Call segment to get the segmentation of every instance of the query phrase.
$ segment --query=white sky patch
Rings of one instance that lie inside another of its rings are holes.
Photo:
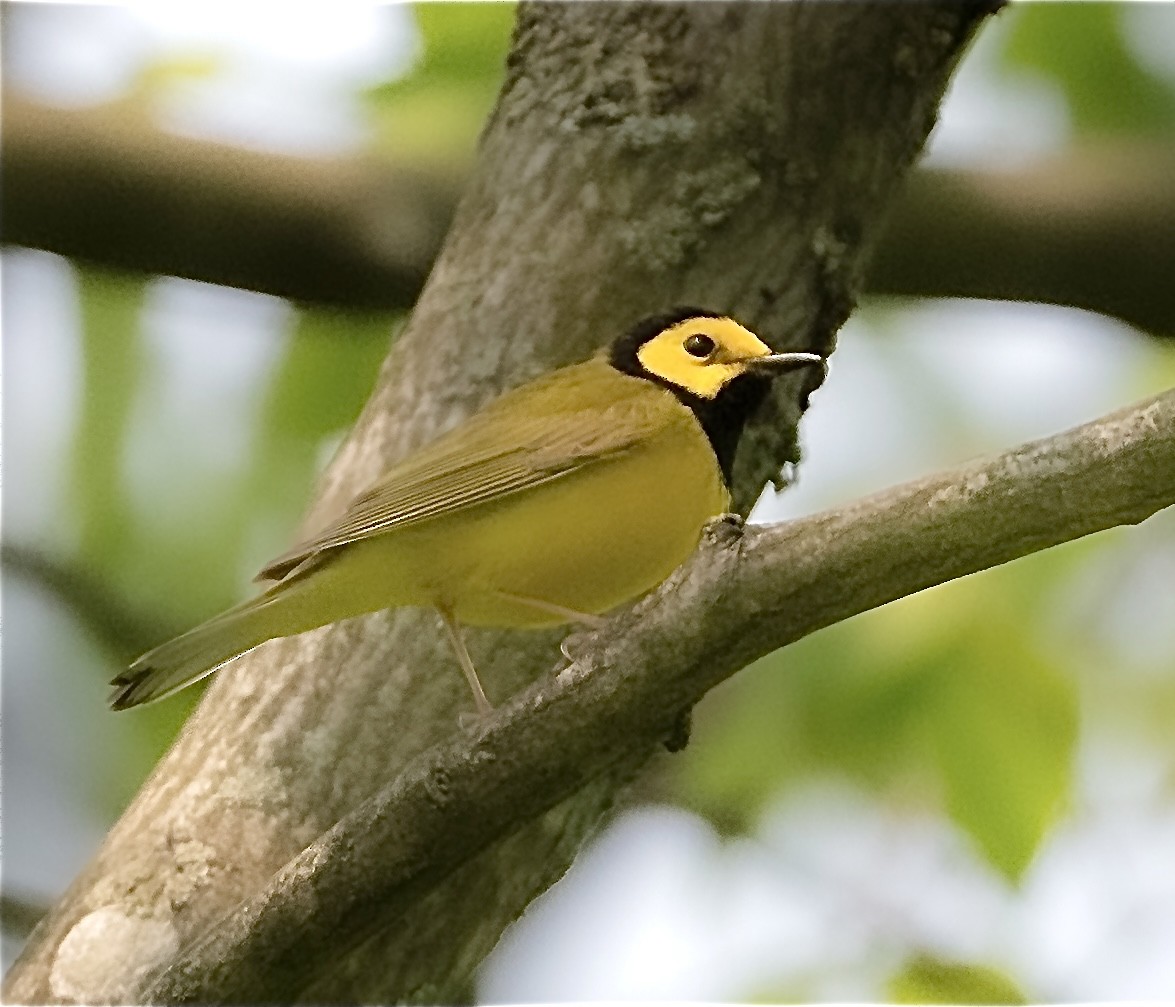
[[[253,446],[256,413],[264,403],[262,391],[283,350],[294,315],[288,303],[276,297],[171,277],[161,277],[151,282],[145,298],[142,330],[149,359],[150,388],[139,399],[127,451],[129,497],[150,502],[139,516],[147,522],[158,512],[171,515],[177,500],[186,499],[194,509],[202,508],[201,488],[209,471],[229,472],[243,470]],[[180,464],[175,462],[176,446],[183,445],[184,456]],[[160,486],[160,472],[168,473],[166,486]],[[167,506],[159,507],[159,497],[167,497]]]
[[[485,1002],[696,999],[712,1001],[735,998],[757,974],[768,977],[781,957],[790,964],[819,962],[827,949],[811,939],[820,930],[797,904],[789,882],[769,870],[770,852],[753,840],[725,846],[706,822],[678,809],[657,806],[625,814],[576,863],[565,880],[540,899],[508,933],[483,970],[478,992]]]
[[[110,102],[126,96],[145,71],[169,63],[178,69],[164,85],[156,85],[157,113],[165,127],[184,134],[257,148],[307,154],[339,153],[360,147],[367,133],[357,92],[408,70],[417,38],[409,5],[380,5],[349,0],[333,3],[278,3],[271,0],[170,0],[166,3],[142,1],[118,6],[28,5],[14,16],[6,50],[8,79],[20,92],[49,103],[76,105]],[[207,63],[209,72],[184,73],[179,66]]]
[[[998,68],[998,59],[1014,10],[999,18],[989,19],[956,71],[941,107],[938,122],[929,139],[923,163],[933,167],[980,167],[990,170],[1015,170],[1030,162],[1061,151],[1069,141],[1071,132],[1066,101],[1061,90],[1046,80],[1024,73],[1011,80]]]
[[[4,72],[7,86],[31,98],[55,104],[84,105],[113,101],[127,92],[144,63],[155,55],[149,33],[127,7],[65,4],[11,4],[7,13]]]
[[[321,4],[237,3],[227,0],[205,3],[186,1],[179,3],[139,5],[142,19],[163,49],[177,52],[203,49],[224,59],[221,71],[205,79],[194,79],[168,96],[162,111],[165,124],[181,133],[240,143],[247,146],[304,153],[323,153],[360,147],[367,132],[355,92],[406,71],[412,54],[413,29],[408,6],[347,2],[325,6]]]
[[[1123,24],[1126,40],[1135,55],[1150,71],[1175,84],[1175,8],[1168,1],[1160,5],[1156,3],[1131,3],[1126,5],[1123,14]]]
[[[753,838],[722,842],[707,823],[684,811],[660,807],[627,812],[582,855],[565,878],[538,900],[506,935],[480,973],[479,996],[487,1002],[715,1000],[737,1002],[764,992],[794,990],[819,1001],[869,1001],[914,949],[1002,968],[1024,981],[1029,999],[1047,1002],[1119,997],[1155,998],[1175,993],[1175,961],[1166,951],[1175,935],[1175,875],[1167,869],[1175,819],[1159,795],[1140,806],[1119,800],[1087,778],[1080,785],[1078,819],[1048,840],[1019,890],[1010,885],[977,855],[967,837],[938,817],[900,812],[844,785],[817,782],[782,799]],[[1118,763],[1115,774],[1142,768]]]
[[[3,457],[5,488],[3,514],[5,538],[27,544],[59,538],[65,515],[62,508],[71,462],[82,367],[78,331],[80,321],[75,272],[68,260],[46,252],[9,247],[0,256],[3,273],[2,319],[4,364],[3,391],[4,440]]]

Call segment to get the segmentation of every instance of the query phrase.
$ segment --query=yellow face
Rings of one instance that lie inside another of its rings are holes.
[[[637,360],[647,372],[700,398],[713,399],[733,379],[746,372],[756,358],[769,356],[773,351],[745,327],[726,317],[694,317],[669,327],[644,343],[637,352]]]

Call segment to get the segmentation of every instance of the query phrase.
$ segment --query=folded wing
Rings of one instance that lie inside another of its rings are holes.
[[[598,359],[564,370],[503,396],[461,426],[409,456],[356,499],[340,517],[318,535],[274,559],[258,575],[257,580],[279,580],[324,552],[397,529],[495,501],[563,477],[631,449],[655,434],[678,410],[672,396],[644,381],[619,374],[604,361]]]

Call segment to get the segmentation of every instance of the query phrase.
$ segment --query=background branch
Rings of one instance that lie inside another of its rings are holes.
[[[1082,427],[795,522],[763,527],[711,526],[700,551],[656,594],[594,635],[574,638],[575,664],[516,695],[469,735],[459,734],[419,755],[396,779],[286,865],[259,896],[248,900],[204,935],[144,995],[149,1002],[246,1002],[297,998],[321,969],[373,931],[394,925],[444,877],[493,842],[548,810],[605,771],[638,764],[705,692],[751,661],[826,626],[920,590],[1119,524],[1134,524],[1175,503],[1175,390]]]
[[[17,937],[25,937],[31,932],[39,921],[49,911],[49,900],[7,892],[0,893],[0,928],[7,934]]]
[[[3,101],[4,142],[0,147],[0,205],[4,242],[48,250],[97,264],[152,274],[165,274],[259,291],[300,301],[359,307],[409,307],[416,299],[443,240],[457,198],[456,184],[381,162],[358,159],[327,160],[266,153],[174,135],[151,125],[140,107],[120,105],[89,109],[55,109],[16,98],[6,91]]]
[[[55,559],[35,549],[4,542],[0,547],[0,566],[6,575],[17,575],[46,590],[73,615],[88,632],[120,660],[129,660],[160,639],[165,639],[185,629],[131,607],[111,583],[76,564]]]
[[[868,270],[867,289],[876,294],[989,298],[1069,305],[1107,314],[1160,336],[1175,336],[1175,283],[1169,282],[1175,265],[1175,148],[1159,145],[1086,149],[1007,172],[923,170],[913,175],[881,235]]]
[[[177,275],[312,302],[358,307],[409,309],[432,265],[458,199],[460,180],[423,175],[374,158],[329,161],[268,154],[172,135],[152,125],[138,108],[53,109],[6,94],[0,166],[7,184],[0,189],[3,241],[142,272]],[[925,170],[914,172],[894,205],[866,274],[865,291],[878,295],[974,297],[1071,305],[1111,315],[1157,335],[1175,335],[1175,284],[1168,282],[1175,259],[1175,148],[1154,146],[1085,148],[1013,171]]]

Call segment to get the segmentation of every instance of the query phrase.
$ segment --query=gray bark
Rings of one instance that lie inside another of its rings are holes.
[[[944,2],[918,4],[627,4],[539,5],[522,7],[503,92],[483,138],[479,162],[434,271],[362,417],[322,481],[306,527],[318,527],[393,461],[508,387],[589,353],[637,318],[680,301],[723,309],[745,320],[777,347],[826,350],[849,309],[864,244],[926,137],[951,69],[987,6]],[[400,772],[412,758],[452,732],[468,698],[430,615],[402,610],[356,620],[264,646],[220,674],[170,752],[11,970],[5,992],[8,1002],[137,1001],[150,974],[247,898],[261,892],[275,871]],[[309,1000],[449,1001],[466,995],[473,970],[527,903],[558,878],[636,767],[617,766],[444,878],[398,922],[331,966],[297,996]],[[744,507],[795,453],[794,429],[805,390],[789,382],[763,412],[740,456],[735,488]],[[550,668],[556,634],[474,634],[471,648],[492,697],[503,700]]]

